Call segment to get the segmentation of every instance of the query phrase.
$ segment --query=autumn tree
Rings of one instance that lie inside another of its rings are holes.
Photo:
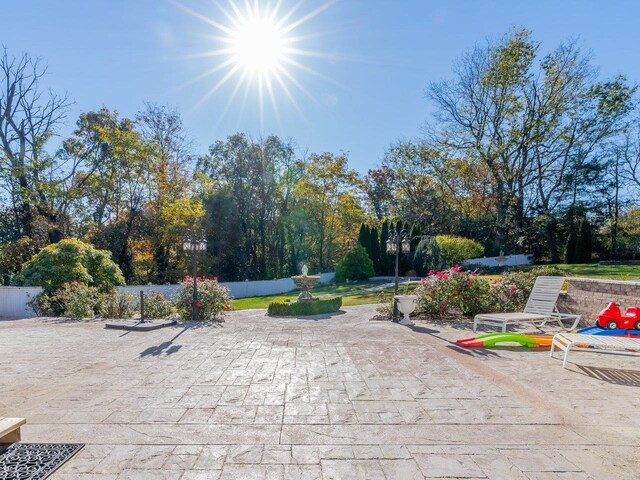
[[[346,155],[322,154],[312,154],[305,166],[304,172],[296,188],[296,195],[306,215],[311,221],[309,226],[313,229],[313,245],[308,251],[314,255],[318,270],[323,271],[333,267],[335,261],[346,252],[351,242],[357,239],[358,229],[364,218],[364,213],[358,201],[354,187],[358,182],[357,173],[349,168]]]
[[[452,80],[431,83],[428,89],[429,97],[435,104],[438,127],[429,128],[428,137],[432,145],[444,156],[466,158],[479,161],[489,172],[495,197],[496,233],[499,243],[514,246],[521,241],[527,208],[538,214],[552,216],[556,208],[577,205],[585,193],[583,187],[591,169],[594,149],[604,141],[617,133],[632,107],[632,98],[635,90],[621,77],[598,83],[588,56],[583,54],[575,42],[566,42],[546,56],[539,58],[539,45],[526,29],[515,29],[496,42],[474,48],[456,63]],[[549,240],[552,257],[559,258],[551,231]]]

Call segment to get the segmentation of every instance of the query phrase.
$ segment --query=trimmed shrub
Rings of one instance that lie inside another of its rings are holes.
[[[66,283],[76,282],[96,288],[102,292],[107,292],[112,290],[114,286],[124,283],[124,278],[119,268],[111,258],[111,253],[104,250],[97,250],[91,245],[76,239],[65,239],[58,243],[49,245],[42,250],[23,265],[21,270],[14,280],[15,284],[25,286],[41,286],[47,294],[52,294]]]
[[[509,269],[509,271],[518,272],[526,272],[532,275],[535,282],[535,277],[540,276],[567,276],[568,272],[555,265],[537,265],[533,266],[529,265],[530,266],[523,266],[513,267]]]
[[[375,275],[373,264],[364,247],[358,244],[349,250],[345,255],[341,262],[337,265],[336,272],[336,282],[343,282],[347,279],[352,280],[365,280]]]
[[[452,266],[456,264],[459,264],[468,259],[480,257],[484,252],[484,247],[480,244],[472,240],[467,238],[449,235],[437,235],[436,239],[440,252],[445,259],[447,265]]]
[[[197,306],[200,320],[214,320],[223,321],[224,312],[231,309],[231,298],[227,288],[219,284],[216,277],[209,279],[202,277],[198,277],[197,281],[198,287],[198,301]],[[180,283],[181,287],[175,305],[178,312],[184,320],[190,319],[191,315],[193,292],[193,278],[188,276]]]
[[[175,306],[159,292],[152,292],[144,296],[144,314],[145,318],[156,319],[163,319],[175,312]]]
[[[301,302],[273,302],[269,304],[267,314],[270,316],[306,316],[333,313],[339,311],[342,305],[342,297],[333,297],[331,298],[314,298],[313,300]]]

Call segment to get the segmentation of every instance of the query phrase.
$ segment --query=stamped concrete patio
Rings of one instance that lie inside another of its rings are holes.
[[[546,352],[522,349],[462,350],[450,342],[470,334],[464,325],[424,324],[412,329],[385,322],[369,321],[373,306],[345,308],[346,313],[321,320],[270,319],[261,311],[233,312],[221,326],[181,326],[145,333],[104,330],[102,322],[64,322],[42,319],[0,321],[0,415],[28,417],[28,423],[23,429],[24,442],[82,442],[87,446],[54,475],[53,479],[398,479],[451,478],[534,479],[637,479],[640,456],[640,359],[576,352],[567,371]]]

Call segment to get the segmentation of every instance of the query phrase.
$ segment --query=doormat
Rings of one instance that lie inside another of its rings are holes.
[[[44,444],[34,443],[17,443],[4,448],[0,447],[0,480],[40,480],[48,477],[81,449],[85,444],[58,444],[48,443]]]

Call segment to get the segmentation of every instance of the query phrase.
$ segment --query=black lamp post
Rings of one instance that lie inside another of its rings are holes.
[[[393,308],[393,320],[397,319],[398,315],[396,295],[398,295],[399,271],[399,256],[401,252],[405,254],[410,252],[410,241],[409,236],[406,230],[398,232],[393,227],[389,234],[389,237],[386,243],[386,248],[387,254],[395,255],[395,282]]]
[[[192,310],[192,320],[197,321],[198,317],[197,302],[198,304],[197,287],[197,256],[198,252],[205,252],[207,247],[207,241],[203,234],[192,231],[183,238],[183,250],[186,251],[192,252],[193,260],[193,287]]]

